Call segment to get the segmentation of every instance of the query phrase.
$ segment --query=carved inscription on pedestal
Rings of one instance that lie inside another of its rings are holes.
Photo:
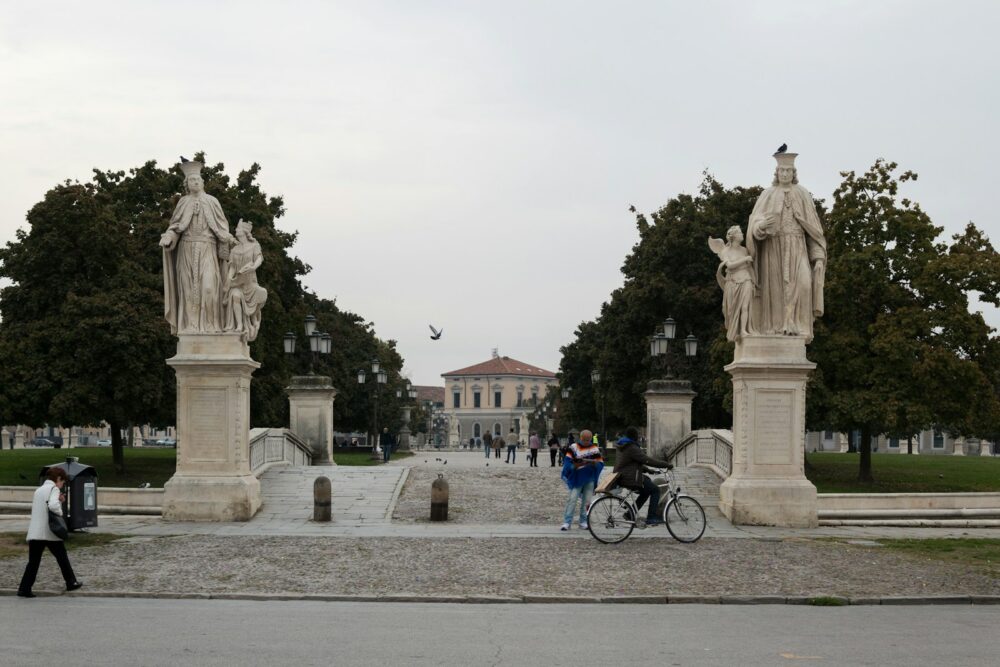
[[[759,465],[776,464],[791,464],[793,460],[792,432],[793,428],[793,404],[794,392],[787,390],[758,390],[755,397],[754,428],[754,463]]]
[[[228,417],[226,388],[191,388],[188,406],[188,432],[183,436],[190,444],[189,453],[192,461],[226,461],[228,440],[227,435]]]

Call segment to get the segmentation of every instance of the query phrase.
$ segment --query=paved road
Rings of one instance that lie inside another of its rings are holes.
[[[448,604],[149,600],[94,598],[41,598],[33,600],[0,597],[0,653],[4,665],[58,664],[71,655],[74,662],[108,665],[436,665],[622,665],[644,660],[656,665],[760,665],[825,663],[831,665],[995,665],[1000,646],[1000,607],[951,606],[849,607],[827,608],[771,606],[731,607],[708,605],[647,606],[639,605],[456,605]]]

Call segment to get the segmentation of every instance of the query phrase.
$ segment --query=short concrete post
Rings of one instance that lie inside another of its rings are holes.
[[[440,472],[437,479],[432,482],[431,497],[431,506],[430,521],[446,521],[448,516],[449,490],[449,485]]]
[[[314,506],[313,521],[320,522],[327,522],[331,521],[332,515],[332,505],[331,500],[332,492],[332,488],[330,479],[324,476],[318,476],[314,482]]]

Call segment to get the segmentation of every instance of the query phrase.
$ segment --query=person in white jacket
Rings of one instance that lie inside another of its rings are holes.
[[[27,537],[29,549],[29,559],[17,592],[18,597],[32,598],[36,595],[32,592],[44,549],[48,548],[56,559],[66,584],[67,592],[79,589],[82,585],[76,578],[68,558],[66,547],[62,540],[50,530],[48,512],[50,511],[62,516],[62,490],[67,478],[66,472],[61,468],[49,468],[47,478],[35,492],[33,497],[31,517]]]

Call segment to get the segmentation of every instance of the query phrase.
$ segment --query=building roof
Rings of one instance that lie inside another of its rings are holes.
[[[413,385],[413,389],[417,391],[417,401],[422,402],[430,402],[443,404],[445,399],[445,391],[443,387],[437,386],[431,386]]]
[[[443,377],[454,376],[501,376],[505,375],[512,376],[526,376],[555,379],[555,374],[551,372],[506,356],[497,356],[487,361],[464,368],[442,374]]]

